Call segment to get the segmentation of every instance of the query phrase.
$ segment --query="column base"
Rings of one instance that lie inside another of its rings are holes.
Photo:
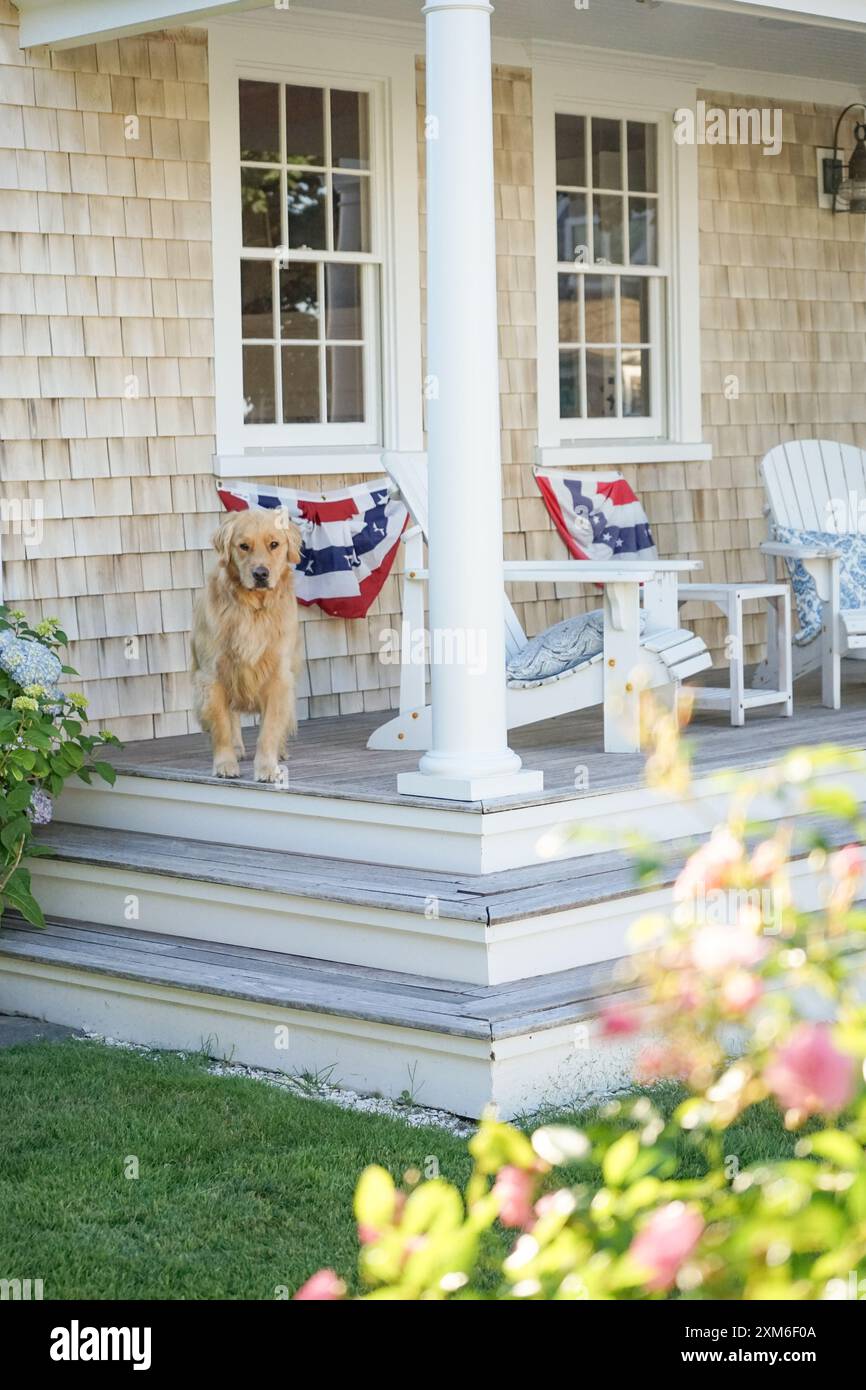
[[[397,774],[397,789],[400,794],[448,800],[469,802],[524,795],[532,795],[543,791],[543,772],[522,769],[518,771],[498,774],[462,777],[423,773],[419,771]]]

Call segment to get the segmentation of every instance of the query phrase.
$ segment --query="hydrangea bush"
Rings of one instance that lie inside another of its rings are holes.
[[[669,1117],[654,1102],[653,1087],[609,1101],[583,1129],[555,1123],[528,1133],[487,1116],[470,1143],[475,1169],[464,1193],[442,1179],[423,1182],[410,1172],[399,1187],[381,1166],[366,1169],[356,1190],[361,1280],[369,1299],[614,1299],[807,1300],[866,1296],[866,1016],[861,959],[866,917],[857,904],[863,866],[863,827],[856,797],[828,786],[855,758],[832,748],[795,751],[769,770],[729,784],[728,815],[678,872],[672,913],[635,924],[634,987],[602,1013],[594,1043],[633,1034],[641,1083],[676,1080],[684,1098]],[[794,1157],[743,1167],[724,1145],[727,1128],[757,1106],[776,1105],[795,1141]],[[689,787],[689,768],[673,717],[656,710],[652,720],[653,753],[646,769],[652,785],[680,794]],[[295,1295],[302,1300],[333,1300],[348,1296],[338,1273],[323,1269]],[[510,1251],[491,1275],[489,1235],[495,1225],[513,1234]],[[644,873],[654,870],[652,846],[641,846]]]
[[[31,628],[22,613],[0,606],[0,914],[10,906],[35,925],[44,925],[42,912],[31,893],[30,875],[23,862],[40,851],[31,841],[33,827],[51,821],[53,801],[73,774],[88,783],[95,775],[112,784],[116,776],[111,765],[93,756],[104,745],[118,742],[112,734],[84,734],[84,720],[87,702],[83,695],[59,688],[61,676],[77,674],[62,662],[58,653],[68,642],[56,619],[47,619]]]

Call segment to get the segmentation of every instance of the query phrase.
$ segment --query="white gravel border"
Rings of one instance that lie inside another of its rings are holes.
[[[413,1128],[433,1127],[445,1130],[458,1138],[470,1138],[478,1129],[474,1123],[443,1110],[428,1108],[410,1103],[403,1104],[380,1096],[363,1095],[318,1079],[309,1081],[297,1076],[211,1059],[206,1070],[213,1076],[240,1076],[285,1091],[299,1099],[312,1100],[332,1104],[341,1109],[358,1113],[382,1116],[399,1121]],[[106,1046],[133,1052],[143,1057],[157,1057],[171,1050],[152,1048],[82,1029],[77,1035],[80,1040],[97,1042]],[[185,1060],[201,1054],[185,1052],[169,1053]]]

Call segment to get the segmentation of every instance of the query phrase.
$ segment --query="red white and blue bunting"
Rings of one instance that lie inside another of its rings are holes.
[[[217,491],[227,511],[251,508],[283,509],[300,528],[303,542],[301,558],[296,568],[296,593],[299,602],[306,605],[318,604],[328,615],[352,619],[365,616],[386,581],[394,561],[399,540],[408,520],[408,509],[387,477],[325,493],[239,482],[222,484]]]

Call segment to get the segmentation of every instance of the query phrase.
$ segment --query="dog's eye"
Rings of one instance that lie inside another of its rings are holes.
[[[251,548],[249,544],[244,542],[239,543],[239,549],[243,551],[248,552]]]
[[[275,540],[272,540],[269,545],[269,549],[273,551],[278,548],[279,542]]]

